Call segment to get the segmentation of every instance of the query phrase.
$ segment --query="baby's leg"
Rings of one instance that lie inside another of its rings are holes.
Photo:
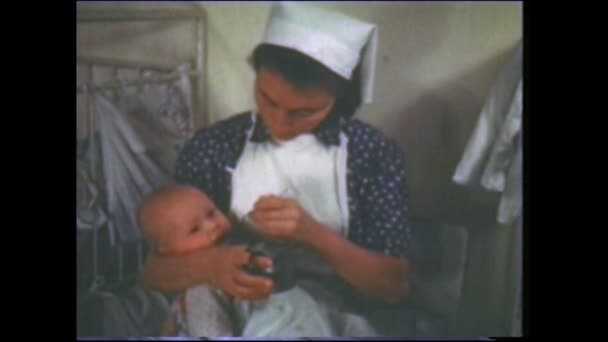
[[[186,319],[188,328],[189,336],[196,337],[209,337],[234,336],[234,325],[231,317],[229,313],[229,299],[214,289],[206,285],[199,285],[188,290],[185,297],[186,311]]]

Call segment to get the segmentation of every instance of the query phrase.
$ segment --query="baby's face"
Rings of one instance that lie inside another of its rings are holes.
[[[187,191],[167,197],[157,206],[155,215],[156,219],[151,222],[157,225],[159,250],[162,254],[171,255],[181,254],[213,245],[218,239],[226,233],[229,228],[229,221],[206,195],[192,191]]]

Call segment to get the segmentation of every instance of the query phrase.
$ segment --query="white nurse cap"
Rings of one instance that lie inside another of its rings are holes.
[[[372,100],[376,50],[377,44],[377,26],[339,13],[327,11],[307,4],[287,2],[273,4],[262,42],[296,50],[311,57],[343,77],[350,80],[354,69],[358,65],[361,52],[365,53],[361,57],[361,93],[363,102],[369,104]]]

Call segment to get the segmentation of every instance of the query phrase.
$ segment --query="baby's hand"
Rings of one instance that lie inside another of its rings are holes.
[[[274,284],[272,280],[248,274],[243,268],[248,265],[251,259],[251,253],[243,246],[222,246],[216,258],[212,281],[214,286],[222,290],[228,294],[238,299],[245,300],[256,300],[268,297],[272,292]],[[268,258],[255,258],[254,263],[262,269],[272,267],[272,261]]]
[[[272,259],[268,257],[262,252],[257,251],[252,249],[248,249],[250,256],[249,263],[245,266],[245,270],[250,274],[269,278],[273,279],[274,269],[272,262]]]

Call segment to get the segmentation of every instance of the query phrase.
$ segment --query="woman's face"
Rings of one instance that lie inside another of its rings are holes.
[[[278,140],[289,140],[303,133],[311,132],[318,126],[330,115],[335,99],[326,89],[302,89],[296,88],[283,79],[281,75],[273,71],[261,67],[257,73],[255,85],[255,98],[258,110],[269,130],[272,137]]]

